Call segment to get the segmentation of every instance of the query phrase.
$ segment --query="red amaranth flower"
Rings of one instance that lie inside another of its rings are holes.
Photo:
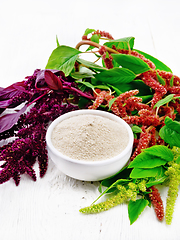
[[[91,35],[95,35],[96,34],[100,36],[102,38],[110,39],[113,40],[114,39],[110,33],[103,31],[98,30],[93,32],[92,31]],[[82,40],[91,40],[90,36],[89,39],[87,35],[83,35],[82,38]]]
[[[158,190],[155,186],[150,186],[152,187],[148,188],[148,192],[149,191],[151,192],[148,194],[152,204],[153,204],[156,215],[159,220],[162,221],[164,217],[164,211],[163,202],[161,198],[160,194]]]
[[[124,101],[128,98],[138,94],[139,92],[140,91],[136,89],[134,90],[127,91],[125,92],[120,95],[119,95],[118,99],[121,99],[119,100]]]
[[[166,116],[170,117],[173,121],[176,117],[176,114],[174,112],[174,107],[170,106],[166,106],[168,105],[164,106],[161,106],[158,111],[159,116],[163,116],[162,117],[164,116],[164,120]]]
[[[117,97],[113,103],[110,108],[114,114],[115,114],[118,116],[123,117],[127,116],[127,111],[132,111],[135,109],[141,109],[144,105],[144,108],[149,108],[148,105],[146,105],[138,102],[143,100],[140,98],[132,98],[132,96],[136,95],[140,91],[136,90],[131,90],[121,94]],[[95,96],[96,98],[92,106],[89,107],[89,109],[97,109],[100,105],[104,103],[105,105],[109,106],[110,101],[115,97],[112,95],[107,91],[101,91],[98,89],[96,89],[97,94]],[[127,104],[128,102],[129,100],[129,104]],[[136,104],[135,106],[133,105]],[[139,103],[136,103],[137,102]]]
[[[121,110],[120,110],[116,101],[116,99],[113,104],[112,104],[110,108],[115,115],[120,116],[121,116]],[[111,100],[115,98],[113,95],[107,94],[105,98],[107,102],[108,107],[109,105]]]
[[[150,133],[146,131],[145,127],[142,127],[142,132],[141,132],[138,144],[131,158],[131,161],[138,155],[141,153],[143,149],[146,149],[149,145],[151,139],[151,135]]]
[[[161,100],[164,94],[163,93],[159,91],[155,91],[155,92],[151,101],[151,107],[153,108],[156,103],[160,100]]]
[[[107,69],[112,69],[114,67],[112,62],[113,60],[112,56],[111,56],[109,53],[107,58],[106,54],[105,52],[102,56],[102,58],[104,61],[104,63]]]
[[[142,103],[142,98],[138,97],[132,97],[128,98],[125,102],[126,106],[126,110],[127,108],[129,113],[135,110],[139,110],[138,111],[142,109],[150,109],[149,105],[145,104]]]
[[[131,55],[137,57],[141,59],[148,64],[150,68],[155,69],[156,68],[155,64],[148,59],[143,56],[143,55],[139,53],[134,50],[132,52],[131,50]]]
[[[148,59],[146,58],[141,54],[134,50],[133,50],[129,52],[129,50],[125,49],[117,49],[113,44],[112,48],[118,52],[122,54],[126,54],[131,55],[137,57],[141,59],[145,62],[150,66],[150,68],[154,69],[156,68],[153,62],[152,62]]]
[[[168,88],[168,92],[172,94],[180,94],[180,86],[173,86]]]
[[[92,35],[96,34],[102,36],[100,37],[105,37],[105,38],[113,40],[114,39],[110,33],[103,31],[98,30],[94,32],[93,31]]]
[[[153,128],[149,131],[151,135],[151,139],[149,143],[149,147],[156,145],[157,141],[156,136],[156,128],[155,127],[151,127]]]
[[[169,87],[171,86],[171,83],[170,83],[172,80],[173,86],[179,86],[180,82],[180,78],[178,76],[174,75],[170,72],[163,71],[161,70],[157,70],[158,74],[166,81],[166,86]]]
[[[89,109],[97,109],[103,102],[105,98],[105,95],[108,93],[105,91],[101,91],[97,96],[92,106],[89,107]]]
[[[136,116],[129,116],[123,117],[123,120],[127,122],[129,124],[141,125],[145,126],[149,126],[154,125],[152,126],[157,126],[161,124],[159,117],[155,116],[156,115],[149,116],[143,117],[145,116],[138,116],[134,115]]]
[[[162,94],[162,96],[166,94],[167,93],[167,89],[161,84],[159,83],[157,79],[157,75],[155,71],[148,71],[146,72],[141,74],[141,78],[144,82],[147,85],[156,91],[161,92]]]
[[[99,51],[100,56],[101,55],[104,55],[105,54],[107,50],[105,46],[101,46],[98,51]]]
[[[176,109],[179,115],[180,115],[180,103],[179,99],[175,99],[174,101],[169,103],[169,106],[171,106],[175,109]]]

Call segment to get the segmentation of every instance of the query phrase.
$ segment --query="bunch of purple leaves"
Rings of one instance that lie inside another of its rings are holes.
[[[71,103],[68,100],[70,96],[77,98],[81,96],[91,99],[93,98],[89,93],[85,93],[78,89],[78,88],[74,82],[64,76],[63,72],[52,70],[41,70],[37,69],[32,76],[27,77],[24,81],[12,84],[12,85],[6,88],[0,88],[0,140],[6,139],[10,139],[10,141],[0,147],[0,160],[2,162],[0,173],[0,184],[4,183],[12,178],[15,182],[16,185],[19,185],[21,175],[25,173],[29,175],[36,182],[36,174],[33,168],[36,161],[38,161],[40,174],[40,178],[44,176],[47,170],[48,164],[48,157],[45,138],[47,128],[50,122],[64,113],[78,109],[78,106]],[[12,113],[6,113],[10,109],[15,111]]]

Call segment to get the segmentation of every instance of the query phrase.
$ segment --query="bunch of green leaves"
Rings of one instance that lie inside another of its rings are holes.
[[[180,141],[179,143],[180,135],[180,122],[174,121],[168,117],[166,117],[165,122],[165,126],[161,128],[160,134],[162,138],[167,144],[167,146],[161,145],[156,145],[146,149],[135,158],[129,165],[125,167],[119,172],[115,175],[102,181],[101,182],[99,187],[100,195],[93,203],[93,204],[103,196],[114,193],[115,195],[117,191],[117,186],[124,186],[128,190],[131,182],[136,186],[136,190],[137,198],[133,199],[129,198],[128,205],[128,211],[130,222],[130,224],[134,223],[145,208],[147,206],[152,206],[148,197],[148,193],[147,189],[154,185],[163,184],[167,178],[166,172],[172,164],[174,162],[180,165]],[[142,190],[142,187],[137,187],[144,181],[146,188]],[[177,146],[175,151],[174,146]]]
[[[78,49],[63,45],[60,45],[57,38],[57,48],[53,50],[52,54],[50,56],[47,64],[45,69],[53,69],[60,70],[64,72],[65,76],[69,76],[75,80],[81,88],[83,83],[85,90],[89,88],[93,90],[99,85],[103,89],[111,88],[115,92],[117,96],[122,93],[131,90],[136,89],[140,90],[138,95],[143,98],[143,102],[148,102],[152,99],[153,95],[152,91],[143,81],[138,79],[138,75],[151,69],[150,68],[149,65],[139,58],[131,55],[111,53],[113,59],[113,63],[114,67],[111,69],[106,69],[103,63],[103,59],[101,66],[93,62],[83,59],[83,52]],[[134,37],[127,37],[119,39],[113,40],[108,40],[103,43],[103,46],[107,47],[108,49],[112,49],[114,45],[118,49],[123,49],[131,51],[134,50]],[[157,59],[148,54],[138,50],[135,50],[140,53],[155,64],[156,68],[162,70],[171,72],[171,69],[163,63]],[[91,36],[91,41],[99,44],[100,40],[100,36],[95,34]],[[84,35],[87,35],[95,32],[95,29],[86,28]],[[101,56],[97,55],[97,51],[92,52],[98,60]],[[75,68],[75,63],[79,63],[79,69],[78,72]],[[163,80],[159,75],[159,79]]]

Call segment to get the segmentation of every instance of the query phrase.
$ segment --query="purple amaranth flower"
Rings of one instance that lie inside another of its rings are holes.
[[[22,174],[26,173],[34,180],[36,180],[36,176],[34,171],[32,168],[35,162],[35,158],[33,159],[30,152],[30,147],[31,141],[30,137],[25,139],[17,139],[3,147],[0,157],[0,161],[5,161],[5,163],[1,166],[2,170],[0,172],[0,183],[3,183],[7,181],[11,178],[13,178],[15,182],[16,185],[18,185],[20,180],[20,174]]]
[[[24,97],[24,105],[20,109],[11,114],[0,115],[0,139],[4,139],[7,137],[15,137],[16,139],[11,142],[0,147],[0,161],[3,161],[0,172],[0,184],[12,179],[14,180],[16,185],[19,185],[21,174],[27,174],[35,181],[37,177],[33,168],[35,162],[38,161],[39,165],[40,177],[44,176],[47,170],[48,164],[48,157],[45,138],[48,124],[56,118],[64,113],[78,109],[78,105],[72,105],[69,101],[70,96],[78,97],[82,96],[90,99],[94,98],[88,93],[85,93],[78,89],[74,82],[68,82],[68,80],[61,71],[39,70],[38,68],[33,75],[28,77],[20,84],[15,85],[6,89],[0,89],[0,109],[2,105],[7,108],[11,108],[9,96],[12,96],[11,104],[17,105],[22,101],[18,101],[18,96],[22,100]],[[8,101],[8,103],[1,101]]]

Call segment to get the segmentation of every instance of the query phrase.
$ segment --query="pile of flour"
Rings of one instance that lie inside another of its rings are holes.
[[[129,140],[128,132],[124,126],[119,123],[104,117],[93,115],[78,115],[80,116],[75,116],[61,122],[55,127],[52,133],[52,142],[55,148],[63,154],[71,158],[79,160],[96,161],[108,159],[113,157],[117,155],[123,151],[127,145]]]

